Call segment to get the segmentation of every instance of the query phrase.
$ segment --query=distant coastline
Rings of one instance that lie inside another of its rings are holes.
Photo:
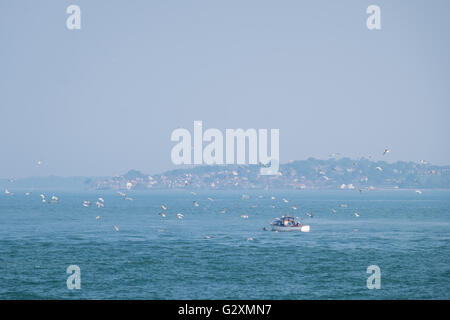
[[[345,189],[360,191],[378,189],[450,189],[450,166],[439,166],[426,163],[401,161],[390,163],[383,161],[374,161],[364,158],[357,160],[346,158],[321,160],[313,158],[293,161],[280,165],[280,176],[263,176],[259,174],[260,165],[227,165],[213,166],[205,165],[167,171],[161,174],[149,175],[136,170],[131,170],[122,175],[107,177],[58,177],[54,176],[14,179],[0,179],[0,187],[19,190],[32,189],[85,190],[142,190],[165,189],[206,189],[210,190],[245,189]]]

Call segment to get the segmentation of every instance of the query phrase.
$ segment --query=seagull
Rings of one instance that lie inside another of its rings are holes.
[[[180,213],[178,213],[177,216],[178,219],[183,219],[184,217],[184,215]]]
[[[249,239],[248,237],[246,241],[253,241],[253,238],[251,236]]]
[[[53,195],[51,198],[51,202],[56,203],[60,200],[59,199],[58,197]]]
[[[284,203],[288,203],[289,201],[286,199],[284,198],[282,199]]]
[[[45,195],[44,194],[40,194],[41,199],[44,200],[45,200]]]
[[[271,200],[275,200],[277,198],[275,196],[271,196]]]
[[[383,154],[384,155],[385,155],[391,151],[387,148],[385,148]]]
[[[314,216],[313,214],[306,212],[308,213],[304,213],[311,218],[315,217]]]
[[[115,225],[113,226],[115,230],[115,231],[119,231],[119,227]]]
[[[198,205],[200,204],[196,201],[193,201],[193,205],[196,207],[200,206]]]
[[[104,203],[104,199],[101,197],[99,197],[98,200],[102,202],[103,203]]]
[[[5,193],[6,195],[10,195],[12,193],[7,189],[5,189]]]
[[[227,210],[225,207],[221,212],[220,210],[220,213],[225,214]]]
[[[99,220],[101,217],[102,216],[96,216],[96,220]]]
[[[124,200],[133,201],[133,198],[129,197],[125,197]]]
[[[248,219],[248,215],[241,215],[240,217],[244,219]]]
[[[119,190],[118,194],[123,197],[126,197],[126,194],[124,192],[120,192]]]
[[[205,239],[210,239],[211,237],[212,236],[207,236],[209,235],[205,236]]]
[[[159,216],[166,217],[166,215],[162,212],[158,214],[161,215]]]
[[[209,197],[207,198],[209,201],[213,201],[215,200]]]
[[[83,206],[85,207],[89,207],[91,203],[90,201],[86,200],[84,201],[83,202]]]
[[[30,192],[26,192],[25,195],[28,196],[32,193]]]
[[[360,217],[360,215],[356,212],[354,212],[355,217]]]
[[[380,167],[378,166],[377,165],[376,170],[377,170],[381,172],[382,171],[384,170]]]
[[[104,204],[98,201],[96,202],[97,208],[104,207]]]
[[[167,207],[163,204],[161,204],[161,208],[164,210],[167,210]]]
[[[297,206],[293,206],[291,207],[293,210],[297,210]]]
[[[422,191],[418,190],[414,191],[418,194],[422,194]]]
[[[43,164],[43,161],[39,160],[38,159],[37,164],[39,166]]]
[[[333,214],[337,213],[338,212],[334,209],[331,209],[331,210]]]

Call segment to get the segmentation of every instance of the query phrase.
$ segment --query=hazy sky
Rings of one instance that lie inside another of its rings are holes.
[[[188,1],[80,1],[14,1],[0,0],[0,178],[45,175],[111,175],[135,168],[151,174],[173,168],[170,157],[172,131],[180,126],[193,131],[193,120],[202,120],[205,128],[280,128],[280,162],[311,157],[327,158],[332,151],[355,158],[371,155],[378,160],[385,146],[391,148],[388,161],[425,159],[437,164],[450,164],[449,132],[450,106],[450,1],[335,1],[194,0]],[[381,30],[371,31],[366,28],[366,9],[371,3],[381,6]],[[66,9],[71,3],[81,6],[81,30],[68,30]],[[41,168],[36,167],[36,160],[45,161]]]

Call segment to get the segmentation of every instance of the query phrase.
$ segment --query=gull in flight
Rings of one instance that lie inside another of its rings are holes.
[[[31,195],[31,192],[26,192],[25,195],[27,196]]]
[[[332,213],[335,214],[338,212],[334,209],[331,209]]]
[[[161,215],[159,216],[166,217],[166,215],[162,212],[158,214]]]
[[[46,202],[45,195],[44,194],[40,194],[40,196],[42,200],[43,204],[44,203]]]
[[[133,198],[129,197],[125,197],[124,200],[133,201]]]
[[[385,148],[383,154],[384,155],[385,155],[391,151],[387,148]]]
[[[178,213],[177,216],[178,219],[183,219],[184,217],[184,215],[180,213]]]
[[[220,210],[220,213],[225,214],[227,210],[225,207],[221,212]]]
[[[99,220],[101,217],[102,216],[96,216],[96,220]]]
[[[306,212],[308,213],[304,213],[309,217],[312,218],[315,216],[313,214]]]
[[[57,203],[59,200],[59,198],[58,197],[53,195],[51,198],[51,202],[53,203]]]
[[[105,207],[104,206],[104,204],[98,201],[96,202],[97,208]]]
[[[84,200],[86,201],[83,201],[83,206],[85,207],[89,207],[91,203],[92,202],[88,200]]]
[[[355,217],[360,217],[360,215],[356,212],[354,212]]]
[[[38,167],[39,166],[43,164],[43,161],[42,160],[38,160],[37,163]]]
[[[167,207],[163,204],[161,204],[161,208],[164,210],[167,210]]]
[[[241,215],[240,217],[244,219],[248,219],[248,215]]]
[[[115,230],[115,231],[119,231],[119,227],[115,225],[113,226]]]
[[[103,203],[105,202],[103,198],[101,197],[100,197],[97,199]]]
[[[5,189],[5,194],[7,195],[11,195],[11,192],[7,189]]]
[[[120,192],[119,190],[118,194],[123,197],[126,197],[126,194],[124,192]]]
[[[377,170],[381,172],[382,171],[384,170],[380,167],[378,166],[377,165],[376,170]]]
[[[253,241],[254,240],[251,236],[249,239],[248,237],[246,241],[248,242],[249,241]]]
[[[200,204],[196,201],[193,201],[193,203],[194,207],[198,207],[199,205]]]
[[[297,210],[297,206],[293,206],[291,207],[293,210]]]
[[[289,201],[286,199],[284,198],[282,199],[284,203],[288,203]]]
[[[422,194],[422,191],[418,190],[414,191],[418,194]]]
[[[209,197],[207,198],[209,201],[213,201],[215,200]]]

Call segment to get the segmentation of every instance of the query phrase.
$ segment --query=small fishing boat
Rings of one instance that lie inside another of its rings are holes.
[[[308,225],[303,225],[299,222],[296,222],[294,218],[288,215],[284,216],[280,217],[282,218],[277,218],[271,223],[272,229],[272,231],[282,231],[280,232],[294,231],[309,232],[310,230],[310,226]]]

